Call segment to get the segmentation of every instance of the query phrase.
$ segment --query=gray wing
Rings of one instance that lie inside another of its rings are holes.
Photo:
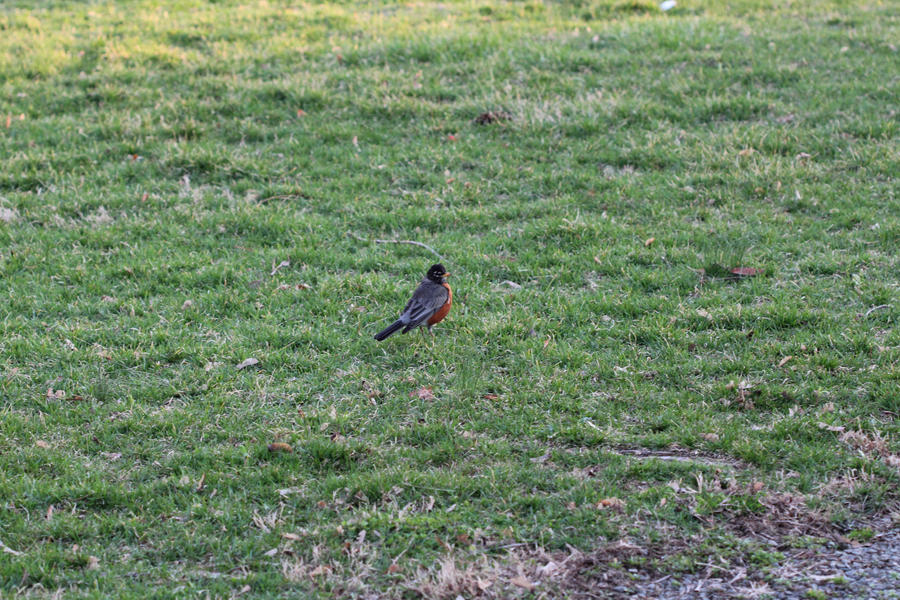
[[[442,286],[430,281],[424,281],[417,288],[401,314],[399,319],[406,325],[405,332],[419,325],[430,317],[445,304],[448,298],[448,291]]]

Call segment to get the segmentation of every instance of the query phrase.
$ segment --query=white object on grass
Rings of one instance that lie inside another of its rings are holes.
[[[666,11],[670,10],[676,6],[676,0],[666,0],[661,3],[659,7],[662,11]]]

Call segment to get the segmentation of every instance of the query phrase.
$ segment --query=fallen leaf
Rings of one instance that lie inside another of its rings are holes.
[[[782,367],[788,363],[793,357],[792,355],[787,355],[789,356],[786,356],[780,360],[777,366]]]
[[[185,300],[181,308],[183,311],[186,310],[192,306],[193,304],[192,300]]]
[[[275,556],[278,552],[278,548],[273,548],[268,551],[265,552],[264,555],[270,557]]]
[[[499,399],[499,395],[491,393],[487,393],[482,396],[483,399],[491,400],[495,400]]]
[[[712,315],[707,311],[706,310],[701,308],[696,311],[698,315],[709,320],[713,319]]]
[[[617,497],[609,497],[601,500],[597,505],[598,508],[605,509],[611,509],[615,510],[620,511],[625,507],[625,502]]]
[[[305,116],[308,113],[302,109],[297,109],[297,113],[296,113],[298,118]]]
[[[651,237],[646,240],[645,239],[644,245],[649,248],[655,241],[655,237]]]
[[[763,482],[759,481],[753,481],[750,487],[753,493],[757,493],[762,490],[764,486]]]
[[[328,574],[332,570],[330,566],[326,565],[319,565],[309,573],[309,577],[315,577]]]
[[[431,400],[436,399],[432,391],[432,388],[423,386],[409,393],[409,397],[414,398],[425,400]]]
[[[311,289],[311,285],[304,283],[298,283],[295,287],[299,290],[306,290]]]
[[[65,397],[65,390],[53,390],[52,388],[48,390],[46,395],[48,399],[61,399]]]
[[[521,289],[522,287],[521,285],[515,282],[508,280],[504,280],[501,284],[501,285],[505,285],[511,288],[512,289]]]
[[[112,462],[116,461],[122,457],[122,454],[117,452],[113,453],[109,452],[100,452],[101,456]]]
[[[6,127],[7,129],[11,127],[12,119],[10,115],[7,115],[6,120]]]
[[[99,560],[96,556],[90,555],[88,558],[88,562],[86,568],[89,570],[94,570],[99,568]]]
[[[287,453],[292,453],[293,451],[292,447],[288,444],[283,442],[274,442],[267,446],[268,451],[274,453],[282,452]]]
[[[106,302],[116,302],[115,298],[108,295],[104,295],[101,297],[101,301]]]
[[[47,449],[50,448],[50,444],[47,442],[43,440],[37,440],[35,443],[36,446],[43,449]]]
[[[553,561],[549,561],[546,565],[541,566],[536,569],[536,574],[540,577],[547,577],[559,570],[559,566]]]
[[[795,157],[796,160],[807,160],[813,157],[810,153],[802,152],[798,154]]]
[[[763,270],[761,269],[746,267],[737,267],[730,269],[730,273],[735,276],[740,277],[752,277],[763,273]]]
[[[523,576],[519,575],[520,576],[514,577],[509,582],[518,587],[528,590],[532,590],[535,586],[527,579]]]
[[[708,441],[715,442],[719,441],[719,435],[715,433],[702,433],[701,432],[700,437]]]
[[[845,431],[845,427],[841,426],[833,426],[823,422],[816,423],[820,429],[827,430],[827,431],[840,433]]]
[[[64,345],[67,350],[73,351],[77,350],[76,346],[74,344],[71,340],[67,339],[64,340]]]
[[[395,563],[392,563],[387,569],[387,573],[390,574],[396,573],[396,572],[400,571],[400,567]]]
[[[474,120],[475,123],[481,125],[488,125],[500,121],[512,119],[512,115],[503,111],[489,111],[479,115]]]
[[[252,358],[248,358],[237,365],[236,368],[237,370],[241,370],[247,367],[255,365],[259,363],[259,360],[251,357]]]
[[[83,396],[77,395],[73,395],[69,397],[68,396],[67,401],[74,402],[79,402],[84,400]]]
[[[750,148],[745,148],[738,152],[738,156],[743,158],[752,155],[755,151],[754,149]]]
[[[493,582],[487,580],[481,579],[477,579],[476,584],[479,589],[483,592],[487,590],[492,584]]]
[[[295,541],[299,541],[303,538],[299,535],[294,533],[283,533],[282,536],[285,539]]]
[[[835,406],[833,402],[828,402],[822,406],[819,410],[819,414],[830,412],[832,412],[835,410]]]

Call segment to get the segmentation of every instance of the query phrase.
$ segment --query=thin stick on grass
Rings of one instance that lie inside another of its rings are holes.
[[[868,317],[872,312],[883,309],[889,308],[893,305],[888,304],[884,304],[882,305],[876,306],[866,311],[865,316],[866,317]]]
[[[439,253],[429,246],[423,243],[417,241],[409,240],[388,240],[374,239],[375,243],[379,243],[384,244],[388,243],[401,244],[406,244],[418,246],[426,249],[432,253],[436,256],[441,260],[445,260]]]
[[[428,250],[441,260],[446,260],[440,254],[431,247],[421,242],[410,240],[394,240],[376,239],[373,241],[377,244],[403,244],[419,246]],[[351,236],[360,241],[368,242],[371,241],[352,232],[348,232]]]

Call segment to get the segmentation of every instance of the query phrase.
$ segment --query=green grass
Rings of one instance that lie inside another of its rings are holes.
[[[378,3],[14,0],[0,8],[0,542],[0,595],[155,598],[214,597],[455,596],[479,577],[489,579],[488,596],[525,592],[508,584],[518,565],[540,553],[590,552],[615,540],[673,549],[661,561],[689,570],[694,561],[678,540],[751,563],[771,550],[735,528],[735,521],[775,521],[775,500],[790,495],[842,532],[897,507],[900,226],[898,124],[900,15],[897,2],[714,3],[682,0],[667,14],[641,1]],[[370,336],[392,320],[435,257],[416,246],[375,244],[374,238],[419,240],[441,252],[452,275],[455,305],[432,345],[413,334],[375,343]],[[640,448],[709,458],[684,462],[625,453]],[[506,111],[512,118],[487,125],[474,123],[485,111]],[[742,281],[723,276],[739,265],[765,271]],[[291,444],[293,453],[269,453],[275,440]],[[620,498],[624,507],[597,508],[606,498]],[[260,364],[236,370],[250,356]],[[435,397],[414,396],[425,385]]]

